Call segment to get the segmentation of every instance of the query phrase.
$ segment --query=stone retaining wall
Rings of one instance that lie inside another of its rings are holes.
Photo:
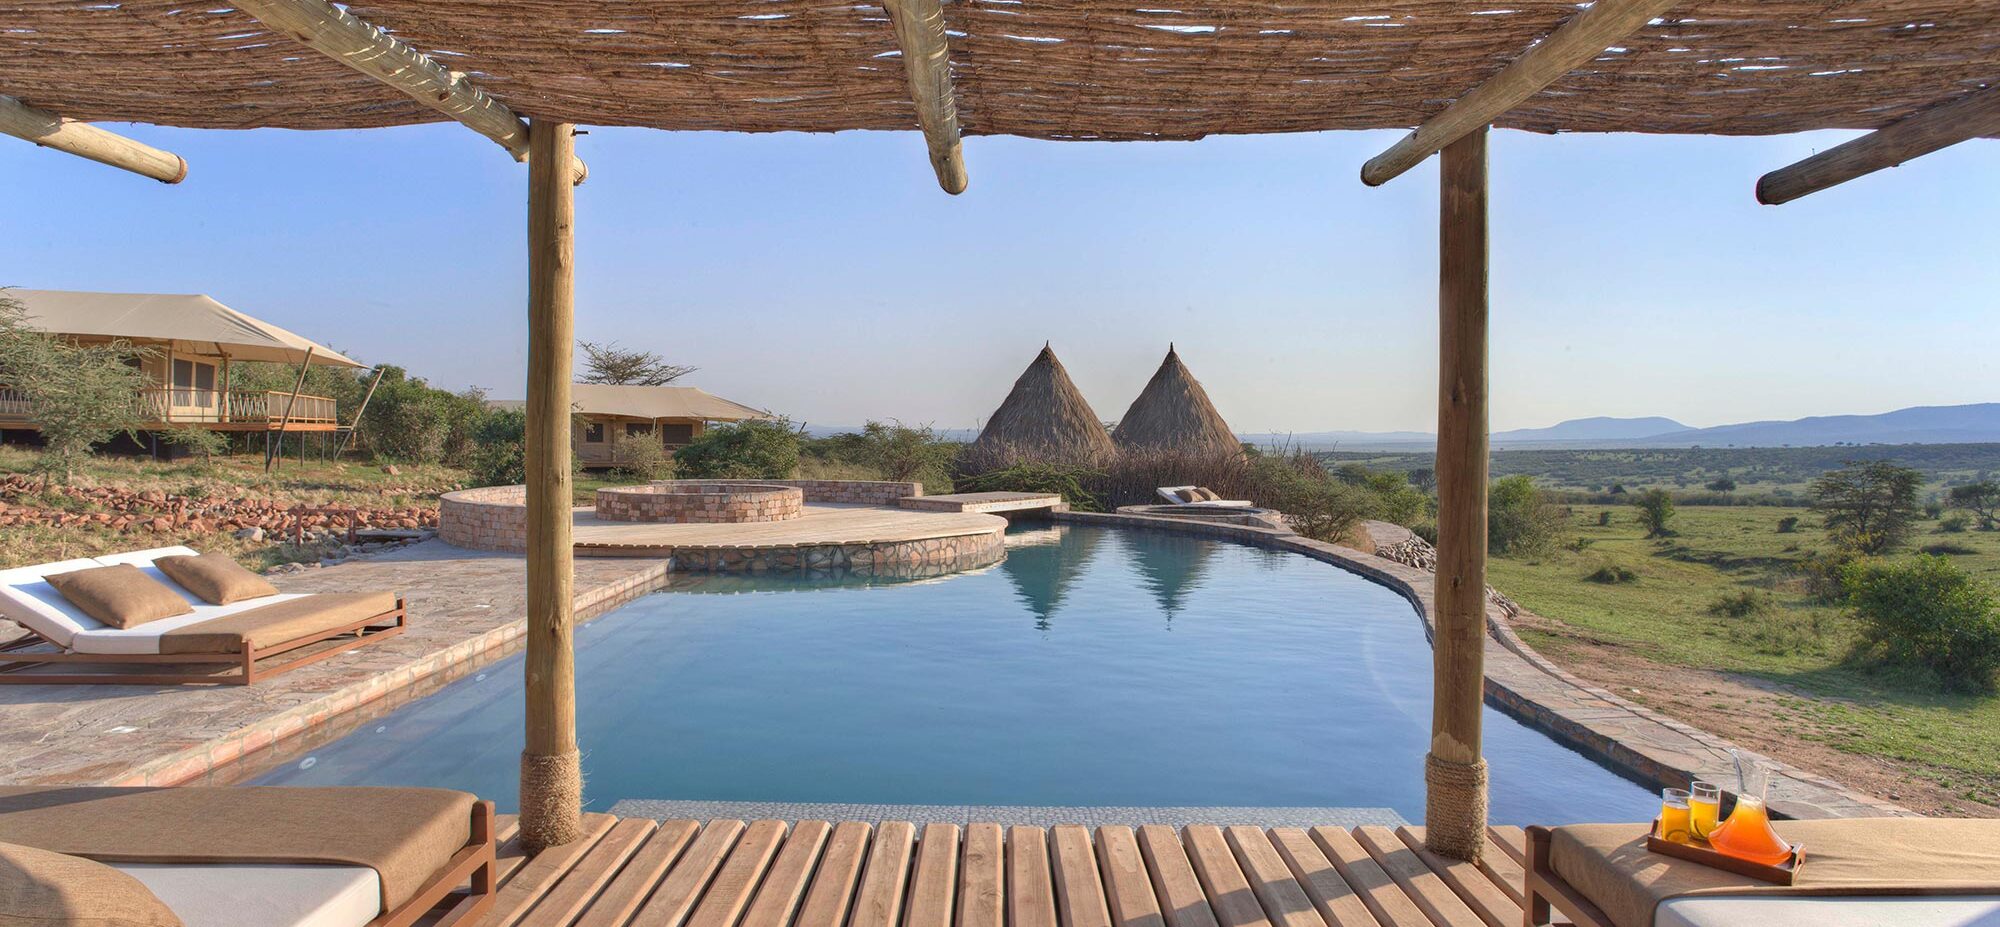
[[[924,495],[922,484],[916,482],[829,480],[760,480],[756,483],[795,487],[803,491],[805,502],[809,504],[851,504],[894,505],[902,498]]]
[[[675,548],[666,555],[672,572],[726,572],[730,573],[803,572],[809,576],[820,574],[849,574],[890,578],[922,578],[971,569],[997,562],[1005,557],[1004,529],[996,529],[987,533],[906,541],[816,545],[772,548]]]
[[[459,490],[441,495],[438,530],[439,538],[452,546],[471,550],[524,552],[526,548],[526,486],[514,485]]]
[[[636,486],[603,487],[595,492],[595,512],[599,518],[616,521],[660,523],[739,523],[783,521],[802,515],[804,494],[799,487],[732,481],[705,481],[667,480]]]

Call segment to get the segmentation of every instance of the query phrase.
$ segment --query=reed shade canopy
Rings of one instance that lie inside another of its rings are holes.
[[[1233,454],[1241,452],[1241,443],[1171,345],[1169,351],[1158,369],[1118,423],[1111,436],[1121,450],[1147,450],[1194,454]]]
[[[1009,0],[968,0],[943,5],[959,131],[1050,139],[1192,139],[1214,134],[1411,127],[1492,75],[1579,10],[1574,0],[1345,0],[1292,4],[1255,0],[1194,0],[1165,4],[1072,0],[1023,4]],[[544,0],[360,0],[346,11],[444,63],[523,116],[587,124],[759,132],[916,128],[916,112],[887,12],[877,3],[815,4],[797,0],[573,3]],[[1619,131],[1753,135],[1823,128],[1877,128],[2000,81],[2000,4],[1957,0],[1694,0],[1678,5],[1498,119],[1495,125],[1537,131]],[[230,4],[192,5],[171,0],[0,0],[0,92],[66,117],[209,128],[356,128],[442,121],[447,116],[296,42]]]
[[[1103,424],[1049,346],[1045,345],[986,423],[977,439],[962,452],[961,464],[974,473],[1024,462],[1059,463],[1090,466],[1101,463],[1116,455],[1116,447]]]

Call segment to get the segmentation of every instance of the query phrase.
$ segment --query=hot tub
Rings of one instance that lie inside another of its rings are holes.
[[[743,481],[668,480],[639,485],[600,488],[595,493],[595,511],[598,518],[615,521],[666,523],[741,523],[783,521],[801,516],[805,497],[799,487]]]

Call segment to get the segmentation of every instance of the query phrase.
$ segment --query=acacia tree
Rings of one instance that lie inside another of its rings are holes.
[[[1664,489],[1654,488],[1643,492],[1633,499],[1633,504],[1638,510],[1639,521],[1647,530],[1647,538],[1666,537],[1669,533],[1668,524],[1674,514],[1675,508],[1671,494]]]
[[[1923,478],[1918,471],[1886,461],[1850,462],[1841,469],[1829,471],[1814,480],[1809,487],[1813,511],[1822,514],[1829,537],[1837,546],[1865,555],[1880,554],[1903,544],[1911,533],[1917,513],[1919,491]]]
[[[1996,530],[1996,521],[2000,521],[2000,482],[1986,480],[1962,486],[1954,487],[1948,492],[1947,501],[1950,506],[1971,512],[1978,518],[1982,530]]]
[[[695,367],[669,364],[658,354],[646,351],[623,349],[614,342],[601,344],[582,341],[579,345],[585,356],[585,372],[581,382],[593,384],[654,386],[666,385],[679,378],[695,371]]]
[[[35,467],[46,476],[67,481],[95,446],[140,426],[137,396],[144,380],[134,361],[143,353],[122,340],[103,345],[81,345],[32,328],[26,321],[26,309],[19,301],[0,294],[0,379],[30,405],[46,449]]]

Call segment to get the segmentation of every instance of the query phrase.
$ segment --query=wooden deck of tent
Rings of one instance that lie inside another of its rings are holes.
[[[518,820],[502,815],[499,894],[489,922],[494,927],[787,927],[1231,927],[1514,927],[1522,922],[1524,835],[1517,827],[1489,827],[1486,851],[1476,863],[1446,859],[1426,849],[1422,827],[1101,826],[1025,826],[757,820],[667,821],[588,814],[583,839],[528,857],[518,847]]]

